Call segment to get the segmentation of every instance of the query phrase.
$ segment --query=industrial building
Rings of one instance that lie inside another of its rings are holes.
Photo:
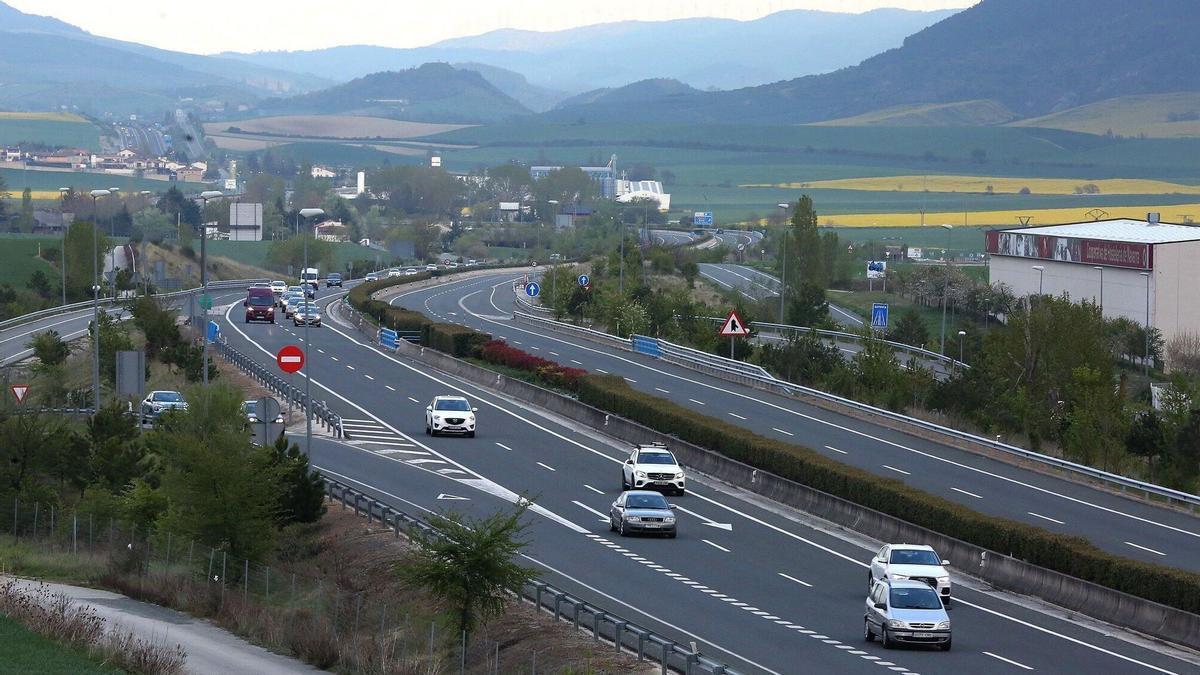
[[[1072,299],[1087,299],[1100,305],[1105,318],[1123,317],[1158,329],[1166,342],[1183,332],[1200,333],[1200,292],[1196,291],[1195,266],[1200,257],[1200,227],[1158,222],[1157,214],[1149,214],[1147,220],[1117,219],[987,232],[986,249],[990,256],[990,281],[1007,284],[1018,297],[1040,293],[1052,295],[1068,294]]]
[[[598,183],[601,196],[607,199],[614,199],[617,195],[617,188],[616,155],[612,155],[607,165],[598,167],[579,167],[583,172]],[[554,172],[566,168],[562,166],[533,166],[530,170],[531,178],[535,181],[541,180]]]

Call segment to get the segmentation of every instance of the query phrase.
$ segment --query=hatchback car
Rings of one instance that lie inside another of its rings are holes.
[[[876,583],[865,601],[864,639],[870,642],[879,636],[885,648],[891,648],[900,643],[934,645],[946,651],[951,649],[952,639],[951,622],[939,596],[932,588],[922,582],[905,580],[884,580]]]
[[[476,437],[476,420],[475,415],[477,411],[466,398],[459,396],[436,396],[427,407],[425,413],[425,431],[427,435],[435,436],[441,433],[458,433],[470,438]]]
[[[298,327],[306,324],[317,327],[321,326],[322,320],[320,310],[315,304],[308,302],[298,303],[292,317],[294,325]]]
[[[307,301],[304,292],[297,292],[295,293],[289,293],[282,302],[285,312],[286,318],[292,318],[293,315],[297,306]]]
[[[181,394],[176,391],[157,390],[152,392],[142,401],[140,414],[143,422],[152,422],[164,413],[175,410],[188,410],[188,405]]]
[[[936,590],[948,608],[951,602],[951,580],[946,567],[951,563],[940,558],[931,546],[923,545],[900,544],[886,544],[879,550],[869,564],[868,579],[868,589],[872,589],[877,580],[912,580],[921,582]]]
[[[634,533],[647,533],[660,534],[670,538],[675,538],[677,534],[676,518],[673,511],[674,505],[669,504],[663,495],[656,492],[636,490],[623,492],[610,507],[609,520],[610,531],[616,531],[622,536]]]

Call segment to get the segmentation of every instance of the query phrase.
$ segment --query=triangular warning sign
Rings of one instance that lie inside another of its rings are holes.
[[[11,385],[11,390],[18,404],[23,403],[23,401],[26,396],[30,385],[24,384]]]
[[[734,337],[745,336],[749,334],[750,330],[736,313],[736,311],[731,311],[729,315],[723,324],[718,334],[727,337]]]

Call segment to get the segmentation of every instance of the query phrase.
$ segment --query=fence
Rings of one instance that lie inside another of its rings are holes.
[[[280,376],[273,368],[265,366],[253,359],[239,352],[224,341],[219,341],[213,344],[217,352],[229,363],[233,364],[261,385],[283,397],[289,408],[310,409],[314,419],[337,438],[345,438],[341,416],[332,412],[324,400],[314,401],[308,406],[308,398],[303,389],[295,386],[289,381]]]
[[[1152,497],[1174,504],[1184,505],[1195,511],[1200,504],[1200,496],[1144,482],[1059,458],[1046,455],[991,439],[866,404],[775,378],[757,366],[678,346],[659,340],[664,360],[712,375],[787,395],[813,398],[870,416],[889,420],[909,429],[929,432],[944,439],[956,440],[1100,482],[1126,492],[1139,493],[1148,500]],[[588,337],[592,334],[604,336],[595,341],[629,350],[630,343],[614,336],[560,322],[516,312],[514,316],[516,321],[547,328],[552,331]]]
[[[414,344],[420,344],[421,340],[421,331],[398,331],[381,327],[378,331],[378,342],[379,346],[392,351],[396,351],[399,347],[398,343],[401,340]]]

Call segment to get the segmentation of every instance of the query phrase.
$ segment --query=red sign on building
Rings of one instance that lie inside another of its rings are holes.
[[[1153,249],[1150,244],[1129,242],[1074,238],[1014,232],[991,231],[986,233],[986,249],[989,254],[1095,265],[1102,265],[1138,269],[1153,269]]]

